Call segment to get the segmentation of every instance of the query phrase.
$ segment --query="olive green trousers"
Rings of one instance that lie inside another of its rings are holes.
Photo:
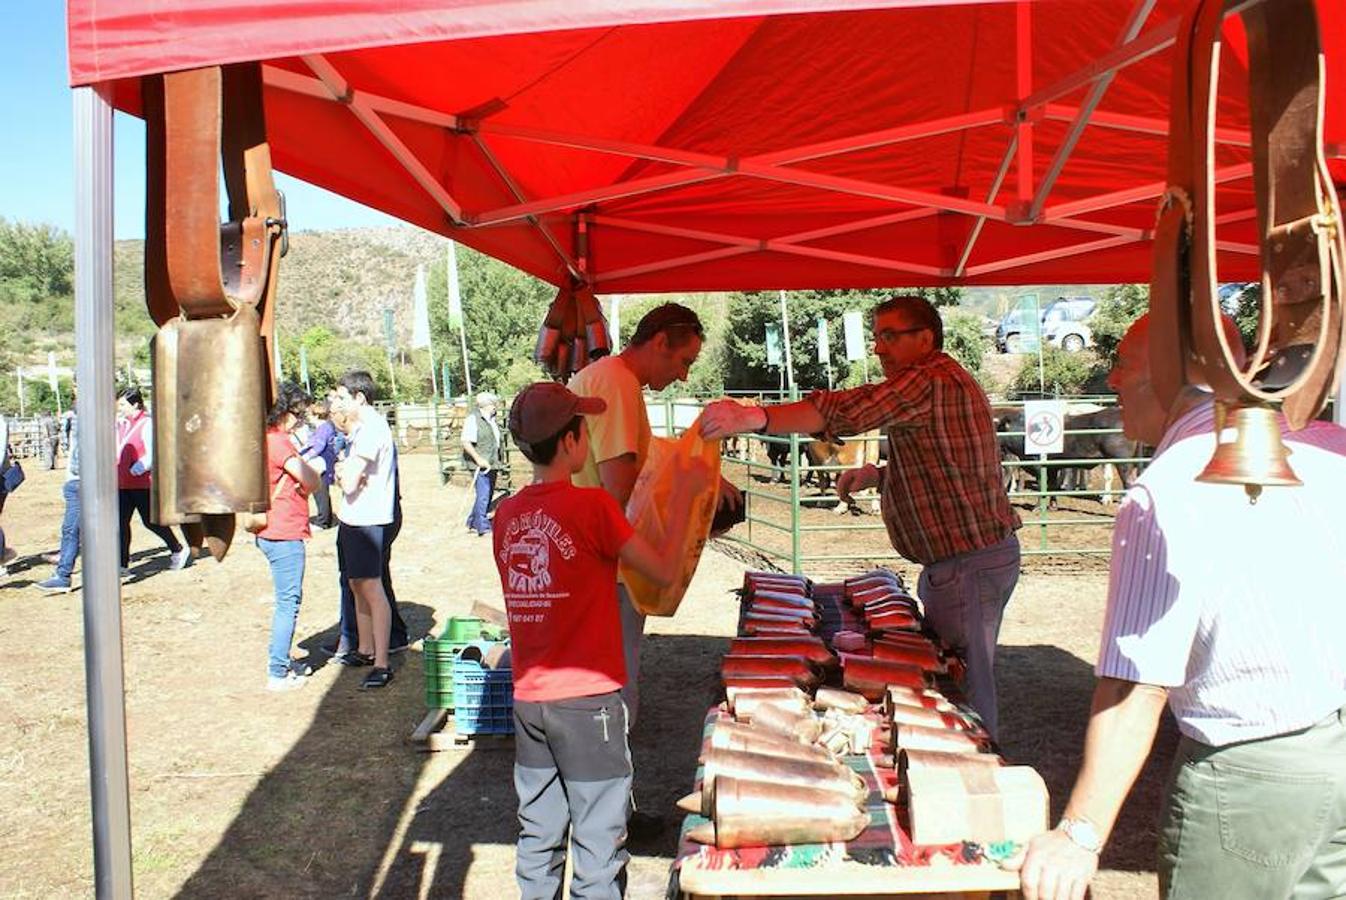
[[[1312,900],[1346,896],[1346,712],[1343,708],[1303,731],[1216,748],[1183,737],[1171,773],[1166,806],[1161,818],[1158,866],[1161,896],[1173,900]]]

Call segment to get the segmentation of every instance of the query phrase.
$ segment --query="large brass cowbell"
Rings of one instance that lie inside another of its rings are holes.
[[[154,509],[161,525],[201,521],[202,516],[265,511],[268,505],[264,421],[267,385],[266,357],[255,310],[244,306],[228,318],[169,321],[156,334],[153,348],[156,456],[165,462],[155,483]]]

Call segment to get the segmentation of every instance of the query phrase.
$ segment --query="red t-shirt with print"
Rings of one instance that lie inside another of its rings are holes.
[[[494,551],[509,618],[515,699],[539,703],[619,691],[626,679],[616,585],[619,552],[634,532],[615,500],[603,489],[574,487],[568,480],[530,485],[498,505],[493,528]]]
[[[268,497],[272,497],[267,519],[267,527],[258,533],[259,537],[272,541],[306,540],[310,538],[309,509],[307,495],[302,492],[300,484],[288,473],[284,472],[284,465],[291,458],[300,456],[289,434],[278,428],[270,428],[266,433]]]

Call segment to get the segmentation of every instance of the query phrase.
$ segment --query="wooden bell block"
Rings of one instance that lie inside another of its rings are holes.
[[[814,602],[801,591],[797,593],[789,590],[780,590],[773,589],[760,589],[752,591],[748,597],[748,602],[753,603],[769,600],[781,603],[785,603],[812,611],[815,607]]]
[[[927,687],[927,676],[920,668],[889,661],[876,660],[871,657],[842,653],[844,687],[862,695],[871,701],[881,701],[889,685],[902,685],[920,690]]]
[[[916,666],[928,672],[943,673],[947,666],[931,644],[924,647],[891,641],[881,637],[874,642],[873,654],[876,659],[893,661]]]
[[[1006,841],[1022,842],[1048,830],[1049,799],[1047,789],[1041,776],[1030,766],[957,765],[909,767],[903,775],[912,841],[919,845],[940,845],[969,841],[983,844]]]
[[[955,753],[979,753],[986,749],[987,743],[983,738],[958,729],[911,724],[893,723],[891,727],[891,748],[895,753],[905,750],[926,750]]]

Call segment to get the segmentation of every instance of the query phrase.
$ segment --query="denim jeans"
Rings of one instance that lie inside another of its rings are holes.
[[[65,506],[61,529],[61,539],[58,564],[56,570],[57,576],[68,580],[72,574],[75,562],[80,550],[80,518],[81,512],[80,489],[80,480],[76,478],[65,481],[62,492]]]
[[[391,615],[390,646],[394,648],[404,646],[408,643],[408,629],[399,611],[391,575],[390,563],[392,545],[399,533],[402,525],[400,501],[395,508],[395,520],[385,527],[383,550],[382,583],[388,600]],[[339,572],[340,610],[338,653],[343,653],[358,648],[358,634],[354,595],[344,572]]]
[[[305,542],[301,540],[276,541],[257,537],[257,545],[269,562],[274,585],[275,598],[269,651],[268,674],[274,677],[284,677],[290,669],[290,651],[301,600],[306,554]]]
[[[968,703],[981,717],[992,738],[997,736],[998,710],[994,672],[995,651],[1004,610],[1017,583],[1021,558],[1017,535],[1011,533],[1007,538],[992,546],[939,561],[923,567],[918,584],[918,595],[924,607],[926,620],[944,641],[963,656],[967,664],[966,683]]]
[[[493,470],[487,472],[478,472],[474,478],[473,483],[475,494],[473,506],[466,522],[467,527],[481,534],[491,531],[491,525],[488,515],[489,502],[492,496],[497,477],[497,472]]]

